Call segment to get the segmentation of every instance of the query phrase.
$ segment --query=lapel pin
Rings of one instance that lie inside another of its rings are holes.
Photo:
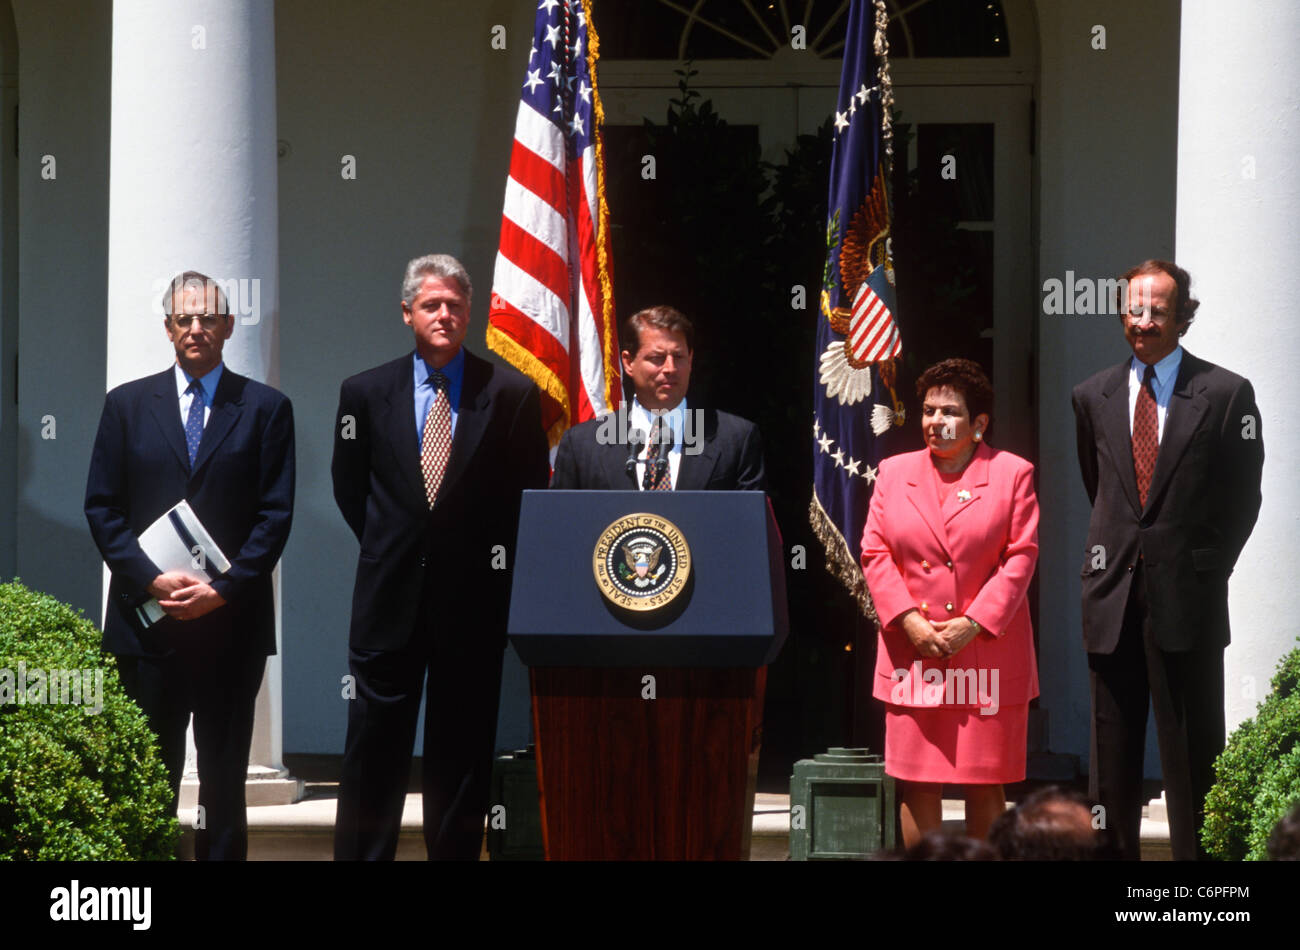
[[[958,501],[965,502],[971,500],[972,496],[970,491],[966,489],[960,489],[957,493]]]

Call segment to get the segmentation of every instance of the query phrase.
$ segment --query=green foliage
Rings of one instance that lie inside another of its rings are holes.
[[[1228,740],[1225,749],[1215,762],[1216,782],[1207,796],[1201,843],[1213,857],[1225,860],[1265,860],[1267,839],[1275,825],[1300,798],[1300,647],[1285,655],[1271,681],[1272,691],[1258,707],[1256,718],[1243,722]]]
[[[173,858],[179,827],[170,813],[171,791],[155,738],[139,708],[124,694],[113,659],[100,652],[100,631],[79,612],[49,596],[29,590],[16,581],[0,585],[0,690],[16,691],[21,663],[29,682],[23,698],[37,701],[17,704],[17,695],[5,696],[0,708],[0,860],[117,860]],[[43,678],[38,691],[35,671],[91,671],[92,682],[102,672],[102,690],[81,695],[81,704],[49,701]],[[103,707],[95,713],[92,695]]]

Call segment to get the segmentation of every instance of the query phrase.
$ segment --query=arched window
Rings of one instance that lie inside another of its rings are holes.
[[[790,46],[796,27],[801,27],[805,48],[821,59],[837,59],[842,53],[849,0],[626,0],[599,6],[594,15],[601,36],[602,58],[645,60],[769,59]],[[889,39],[892,58],[971,57],[1009,57],[1008,28],[1000,0],[885,0],[890,18]]]

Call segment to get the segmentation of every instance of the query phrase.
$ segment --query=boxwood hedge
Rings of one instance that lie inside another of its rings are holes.
[[[155,739],[141,710],[123,693],[114,660],[100,650],[100,631],[76,609],[15,582],[0,585],[0,860],[121,860],[174,858],[179,829],[175,816],[170,813],[171,793]],[[54,670],[63,685],[52,688]],[[91,687],[77,695],[76,685]],[[77,671],[70,686],[67,673]]]
[[[1201,831],[1203,847],[1214,857],[1225,860],[1267,860],[1266,843],[1274,826],[1300,798],[1300,646],[1283,657],[1271,682],[1271,692],[1259,706],[1255,718],[1243,722],[1230,737],[1215,764],[1216,782],[1206,797],[1205,820]]]

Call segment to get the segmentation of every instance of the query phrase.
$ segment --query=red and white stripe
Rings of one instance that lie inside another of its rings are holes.
[[[597,165],[594,148],[588,145],[573,169],[565,170],[565,141],[560,126],[525,102],[520,103],[505,199],[500,243],[495,268],[489,325],[532,354],[535,360],[512,361],[539,384],[544,396],[543,421],[554,447],[566,427],[616,409],[620,396],[613,327],[606,325],[597,254],[598,241],[608,246],[609,236],[599,232]]]
[[[855,298],[849,326],[849,337],[850,349],[855,360],[864,363],[870,363],[899,356],[901,352],[901,339],[892,315],[882,299],[864,282],[860,287]]]

